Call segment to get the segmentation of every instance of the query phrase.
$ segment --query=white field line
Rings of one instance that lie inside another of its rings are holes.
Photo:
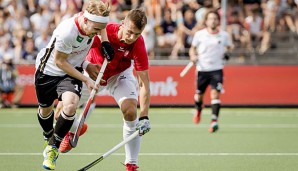
[[[141,153],[138,155],[143,156],[298,156],[298,153]],[[41,153],[0,153],[0,156],[40,156],[43,154]],[[98,157],[102,154],[100,153],[69,153],[65,154],[61,154],[59,155],[78,156],[98,156]],[[115,153],[111,155],[119,156],[123,156],[126,154],[122,153]]]
[[[251,129],[258,128],[298,128],[298,124],[220,124],[220,127],[223,128],[253,128]],[[191,124],[152,124],[151,126],[155,128],[208,128],[209,126],[209,124],[201,124],[197,125]],[[40,128],[40,125],[38,124],[0,124],[0,128]],[[88,124],[89,127],[100,128],[122,128],[122,125],[120,124]]]

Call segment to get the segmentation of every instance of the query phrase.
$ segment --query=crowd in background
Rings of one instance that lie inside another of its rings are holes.
[[[35,63],[36,55],[50,40],[52,32],[61,21],[71,17],[80,11],[84,10],[85,0],[0,0],[0,81],[0,85],[9,77],[15,80],[16,74],[14,64],[30,64]],[[125,15],[130,9],[142,7],[146,11],[148,19],[148,23],[143,33],[148,54],[151,59],[189,59],[188,54],[188,50],[191,44],[194,33],[198,30],[204,28],[204,14],[211,9],[216,9],[222,15],[221,0],[110,0],[111,5],[110,22],[121,22]],[[226,29],[230,35],[235,48],[251,49],[256,48],[260,54],[264,53],[271,45],[270,38],[272,33],[277,32],[290,32],[294,34],[298,34],[298,0],[227,0],[226,21]],[[9,76],[2,73],[8,73],[7,69],[13,70]],[[2,95],[4,90],[0,88]]]
[[[188,49],[192,41],[192,37],[196,31],[204,27],[204,13],[210,9],[216,9],[220,14],[222,13],[220,0],[110,0],[112,9],[110,20],[113,22],[121,22],[126,13],[129,9],[142,7],[146,10],[148,18],[148,23],[143,34],[150,59],[159,59],[158,56],[164,56],[170,59],[188,59]],[[33,63],[35,62],[36,55],[49,41],[53,30],[61,21],[70,17],[84,9],[85,0],[0,0],[0,37],[1,42],[0,53],[0,62],[5,58],[12,58],[14,63],[22,64]],[[227,0],[227,25],[226,29],[229,33],[234,43],[235,47],[250,48],[254,47],[254,42],[258,44],[260,53],[264,53],[270,45],[270,33],[275,32],[291,31],[296,34],[298,33],[298,0]]]

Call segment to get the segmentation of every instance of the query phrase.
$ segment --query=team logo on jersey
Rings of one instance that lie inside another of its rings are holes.
[[[125,49],[123,47],[119,47],[119,49],[117,50],[124,52]]]
[[[77,41],[81,43],[82,42],[84,38],[78,35],[76,39]]]
[[[129,51],[125,51],[124,56],[126,57],[129,53]]]

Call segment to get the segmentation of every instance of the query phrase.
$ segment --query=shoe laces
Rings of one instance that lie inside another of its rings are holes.
[[[52,146],[47,153],[47,158],[51,161],[55,162],[58,156],[58,153],[57,148]]]

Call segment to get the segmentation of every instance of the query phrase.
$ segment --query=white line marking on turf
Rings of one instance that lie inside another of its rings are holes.
[[[298,128],[298,124],[220,124],[220,127],[223,128]],[[201,124],[197,125],[191,124],[152,124],[152,127],[157,128],[208,128],[209,126],[209,124]],[[0,124],[0,128],[40,128],[40,125],[38,124]],[[100,128],[122,128],[122,124],[88,124],[89,127]]]
[[[138,155],[145,156],[298,156],[298,153],[141,153]],[[42,155],[42,153],[0,153],[0,156],[38,156]],[[102,154],[100,153],[68,153],[66,154],[61,154],[59,155],[78,156],[99,156]],[[123,156],[126,154],[122,153],[115,153],[111,155],[119,156]]]

